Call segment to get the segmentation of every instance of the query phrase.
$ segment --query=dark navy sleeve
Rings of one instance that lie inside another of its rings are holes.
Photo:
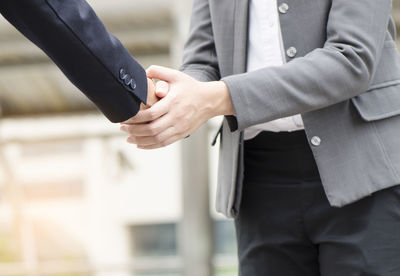
[[[104,26],[93,10],[85,0],[2,0],[0,4],[0,13],[24,35],[45,52],[62,71],[72,83],[86,95],[111,122],[120,122],[126,120],[135,115],[139,110],[141,102],[146,103],[147,95],[147,80],[145,71],[114,36],[107,32]]]

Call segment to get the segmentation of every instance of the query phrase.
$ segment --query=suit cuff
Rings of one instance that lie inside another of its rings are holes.
[[[226,116],[229,127],[232,132],[238,130],[240,131],[251,125],[250,118],[251,114],[249,114],[248,107],[248,102],[243,92],[246,88],[245,85],[245,81],[237,75],[234,75],[222,78],[222,79],[226,84],[228,88],[233,106],[235,111],[235,116]]]
[[[226,116],[229,126],[231,131],[242,131],[247,128],[260,122],[257,121],[256,114],[254,113],[249,100],[246,91],[248,88],[247,84],[248,80],[246,73],[228,76],[220,79],[225,82],[228,88],[231,98],[232,102],[235,112],[235,116]],[[270,85],[268,89],[273,89]]]

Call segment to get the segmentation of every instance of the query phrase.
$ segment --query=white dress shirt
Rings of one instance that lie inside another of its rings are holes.
[[[277,4],[277,0],[250,0],[249,5],[249,30],[248,41],[247,64],[247,71],[253,71],[262,68],[272,66],[280,66],[284,64],[285,60]],[[244,138],[246,140],[253,138],[262,131],[271,131],[275,132],[286,131],[292,131],[304,129],[303,121],[299,114],[294,116],[283,118],[249,127],[245,129]]]

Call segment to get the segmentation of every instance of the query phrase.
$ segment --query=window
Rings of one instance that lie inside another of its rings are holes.
[[[132,233],[133,253],[134,257],[153,257],[174,256],[178,254],[177,245],[177,236],[176,232],[177,228],[176,224],[172,223],[168,223],[164,224],[140,225],[131,226]]]

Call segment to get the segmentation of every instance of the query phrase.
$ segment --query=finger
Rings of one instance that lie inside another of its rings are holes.
[[[169,101],[166,97],[157,102],[152,106],[149,108],[144,110],[140,110],[136,115],[125,121],[120,124],[134,124],[147,123],[155,120],[167,113],[169,109]]]
[[[163,80],[168,82],[172,82],[176,81],[179,74],[179,71],[165,67],[161,66],[153,65],[146,70],[147,77],[149,78]]]
[[[149,108],[151,106],[147,105],[143,104],[145,103],[141,103],[140,106],[140,110],[144,110]]]
[[[121,124],[120,129],[122,131],[131,136],[146,136],[157,135],[152,133],[153,131],[154,130],[149,130],[149,125],[152,123],[145,123],[141,124]],[[150,129],[153,129],[151,126]]]
[[[145,146],[139,145],[138,144],[137,148],[147,150],[156,149],[168,146],[182,139],[182,137],[178,135],[171,137],[167,140],[162,143],[158,143],[150,145]]]
[[[155,92],[156,89],[155,82],[154,80],[148,78],[147,80],[148,82],[147,100],[146,105],[148,107],[154,105],[158,100],[158,99]]]
[[[130,136],[127,138],[127,142],[133,144],[135,144],[139,146],[149,146],[155,144],[161,144],[165,141],[169,139],[171,137],[176,135],[176,131],[173,127],[169,127],[169,128],[162,132],[157,135],[151,136]]]
[[[174,125],[171,120],[171,119],[168,118],[167,114],[149,123],[139,124],[122,124],[120,128],[120,130],[130,135],[131,136],[141,137],[150,136],[155,136],[161,133],[170,127]]]
[[[166,82],[161,80],[156,83],[156,85],[155,92],[157,97],[162,98],[163,98],[168,94],[169,90],[169,84]]]

